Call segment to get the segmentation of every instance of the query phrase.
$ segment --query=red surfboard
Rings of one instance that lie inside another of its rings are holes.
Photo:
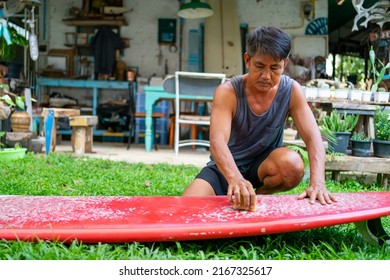
[[[274,195],[258,196],[257,209],[253,212],[236,210],[228,202],[225,196],[201,197],[168,196],[164,197],[103,197],[37,196],[0,196],[0,239],[33,241],[39,239],[69,242],[75,239],[88,243],[105,242],[136,242],[191,240],[227,238],[273,234],[311,229],[347,223],[356,223],[363,235],[370,241],[390,243],[387,235],[380,222],[380,217],[390,215],[390,192],[361,192],[357,193],[341,193],[335,194],[339,202],[330,205],[310,204],[308,199],[298,200],[296,195]]]

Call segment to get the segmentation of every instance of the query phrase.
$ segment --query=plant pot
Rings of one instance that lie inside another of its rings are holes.
[[[349,89],[336,89],[334,92],[334,98],[339,99],[347,99],[347,97],[348,99]]]
[[[362,101],[366,102],[370,102],[372,99],[372,92],[368,91],[363,91],[362,96]]]
[[[379,157],[386,158],[390,158],[390,141],[386,140],[382,140],[374,139],[373,142],[373,146],[374,156]]]
[[[5,148],[0,150],[0,161],[8,161],[17,159],[22,158],[25,156],[27,149],[25,148]]]
[[[373,141],[365,140],[351,140],[351,146],[352,154],[353,156],[362,157],[368,157],[370,153],[371,146],[371,142]]]
[[[318,88],[318,98],[321,98],[326,99],[330,98],[331,94],[331,92],[329,88]]]
[[[318,88],[313,88],[305,87],[304,89],[305,93],[305,97],[308,99],[314,99],[318,97]]]
[[[342,153],[346,154],[349,141],[351,134],[350,132],[335,132],[336,139],[336,143],[330,143],[330,145],[335,153]]]
[[[374,93],[374,101],[377,102],[388,102],[389,100],[389,98],[390,92],[384,92],[386,91],[379,92],[379,91]]]
[[[37,138],[31,139],[31,151],[32,151],[36,154],[41,153],[44,145],[45,143],[45,139],[44,137],[41,137]]]
[[[16,111],[11,114],[10,122],[11,128],[13,132],[27,132],[29,131],[31,119],[29,114],[25,111]]]
[[[350,100],[353,101],[361,101],[362,99],[362,91],[358,89],[354,89],[350,90]]]

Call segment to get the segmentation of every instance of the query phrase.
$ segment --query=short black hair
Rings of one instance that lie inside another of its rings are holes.
[[[251,58],[258,53],[272,56],[276,60],[280,61],[289,57],[291,49],[291,40],[288,34],[279,28],[275,27],[267,26],[259,26],[248,33],[246,40],[246,51]]]

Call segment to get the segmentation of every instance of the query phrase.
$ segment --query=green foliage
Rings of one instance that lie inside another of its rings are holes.
[[[363,132],[353,132],[352,136],[351,137],[352,140],[363,141],[367,141],[372,140]]]
[[[16,95],[15,98],[15,103],[8,94],[6,94],[0,97],[0,101],[2,101],[9,105],[9,106],[13,107],[17,107],[23,110],[25,109],[25,96],[20,96]],[[35,102],[36,100],[32,98],[31,100]]]
[[[374,122],[375,138],[379,140],[385,140],[390,141],[390,117],[388,112],[379,108],[376,108],[374,116]]]
[[[17,32],[16,29],[11,26],[7,26],[10,33],[12,44],[8,45],[4,37],[0,35],[0,56],[1,60],[6,61],[8,61],[16,57],[16,47],[27,47],[28,45],[28,40],[22,35]]]
[[[351,76],[356,75],[357,77],[357,82],[362,81],[364,81],[365,77],[364,73],[365,65],[364,67],[365,63],[364,58],[345,55],[336,55],[336,61],[335,66],[336,64],[335,73],[335,77],[337,77],[342,81],[347,81],[348,76]],[[339,88],[339,84],[334,83],[335,88]]]
[[[373,74],[373,78],[374,82],[371,89],[372,92],[377,92],[378,90],[378,86],[380,83],[382,81],[387,69],[390,68],[390,62],[388,62],[385,66],[384,63],[382,61],[378,60],[376,62],[376,57],[374,49],[373,51],[373,46],[371,46],[371,48],[369,52],[369,56],[371,64]],[[380,70],[378,70],[376,64],[378,63],[380,67]]]
[[[322,118],[320,128],[322,128],[322,130],[326,130],[336,132],[352,132],[352,131],[355,127],[358,121],[359,117],[359,115],[349,114],[343,113],[345,114],[339,114],[335,108],[331,113],[330,115],[327,115]]]

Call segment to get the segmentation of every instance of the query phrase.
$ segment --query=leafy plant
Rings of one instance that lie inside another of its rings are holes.
[[[29,45],[28,41],[23,35],[19,34],[15,28],[11,26],[8,25],[8,30],[10,34],[10,39],[11,43],[7,42],[7,41],[4,36],[0,36],[0,56],[2,60],[7,61],[14,58],[16,55],[16,46],[22,47],[26,47]]]
[[[321,122],[320,129],[326,131],[326,130],[334,132],[352,132],[352,131],[355,127],[358,121],[359,117],[359,115],[349,114],[344,113],[344,114],[337,113],[337,109],[334,109],[331,113],[330,115],[327,115],[322,118]]]
[[[12,99],[8,94],[7,94],[0,97],[0,101],[2,101],[6,103],[8,105],[12,107],[17,107],[23,110],[25,109],[25,98],[26,97],[22,96],[15,95],[15,103]]]
[[[390,68],[390,62],[388,62],[385,66],[384,63],[382,61],[378,60],[377,60],[381,68],[379,72],[377,68],[376,67],[376,57],[374,49],[373,51],[373,46],[371,46],[371,48],[369,52],[369,56],[372,68],[373,76],[373,80],[374,82],[371,88],[372,93],[373,92],[377,92],[378,90],[378,86],[382,80],[385,74],[387,69]]]
[[[378,108],[375,110],[374,119],[374,125],[375,135],[376,139],[381,140],[390,141],[390,117],[388,112],[384,110]]]
[[[352,140],[361,141],[367,141],[371,140],[370,137],[366,136],[367,135],[363,132],[354,132],[351,137]]]

